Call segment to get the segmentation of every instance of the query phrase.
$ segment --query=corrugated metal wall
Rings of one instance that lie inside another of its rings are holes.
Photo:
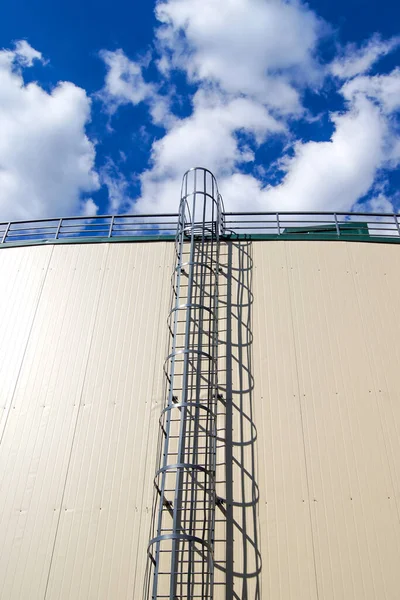
[[[326,242],[310,243],[295,242],[269,245],[254,244],[254,400],[259,465],[261,550],[263,562],[261,598],[378,599],[396,599],[400,597],[400,527],[399,514],[400,492],[400,397],[398,388],[400,324],[398,314],[400,303],[400,253],[395,245]]]
[[[400,595],[400,397],[398,392],[400,279],[400,255],[397,245],[336,242],[248,242],[222,244],[220,331],[221,337],[221,407],[219,419],[218,492],[223,501],[217,509],[216,561],[216,600],[398,599]],[[162,364],[166,353],[170,279],[174,255],[173,243],[153,243],[65,245],[12,248],[0,250],[0,396],[0,599],[141,599],[150,518],[158,418],[163,400]]]

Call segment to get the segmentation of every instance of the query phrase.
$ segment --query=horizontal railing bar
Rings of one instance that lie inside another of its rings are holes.
[[[332,219],[331,221],[325,220],[308,219],[306,220],[292,220],[280,219],[280,229],[287,224],[295,224],[298,226],[306,226],[310,224],[331,225],[335,225],[335,221]],[[240,224],[266,224],[266,226],[277,228],[276,220],[265,220],[255,219],[249,220],[241,219],[239,220],[225,221],[225,225]],[[355,220],[338,220],[338,224],[353,225],[357,225],[366,223],[375,224],[386,224],[395,226],[393,217],[391,220],[381,220],[377,221],[369,219],[365,219],[361,221]]]
[[[127,231],[140,229],[155,230],[155,229],[165,231],[173,231],[175,235],[175,227],[171,224],[164,224],[160,225],[156,223],[137,223],[121,228],[113,226],[113,232],[123,232]]]
[[[109,223],[101,223],[95,222],[93,223],[88,223],[68,224],[62,223],[61,227],[61,231],[63,229],[89,228],[93,228],[96,227],[101,228],[107,231],[109,227]]]
[[[140,228],[125,230],[117,231],[113,231],[112,237],[121,237],[125,236],[131,232],[140,232],[143,234],[148,234],[150,235],[157,234],[160,232],[166,232],[171,230],[165,229],[159,229],[153,230],[145,229],[138,227]],[[73,236],[84,235],[86,234],[91,235],[94,233],[103,235],[107,233],[108,236],[108,229],[97,229],[85,230],[81,230],[65,231],[62,230],[58,233],[63,236]]]
[[[121,230],[117,230],[113,229],[113,234],[126,234],[127,232],[140,231],[144,233],[151,233],[149,234],[155,233],[158,231],[175,231],[167,228],[158,228],[153,226],[151,229],[149,228],[138,227],[134,228],[133,227],[128,229]]]
[[[118,227],[119,228],[130,227],[140,225],[139,224],[153,226],[151,227],[162,225],[169,225],[167,226],[175,225],[175,223],[162,221],[163,222],[157,221],[134,221],[130,223],[114,223],[114,228]],[[71,224],[62,222],[62,228],[92,227],[103,227],[104,229],[108,229],[111,223],[107,222],[80,223],[76,223]],[[55,226],[49,226],[54,228]]]
[[[61,230],[83,230],[93,228],[98,228],[102,231],[109,231],[109,224],[95,223],[91,223],[93,224],[62,225]],[[139,222],[126,225],[124,228],[120,228],[114,225],[113,230],[120,231],[142,228],[155,228],[159,229],[160,228],[158,223],[143,223]],[[163,229],[168,229],[167,227],[163,227]],[[161,224],[164,225],[171,225],[169,224]]]
[[[108,232],[108,227],[106,228],[95,228],[93,227],[89,229],[87,226],[80,226],[80,228],[78,229],[74,229],[66,231],[64,229],[62,226],[59,232],[60,234],[65,233],[69,233],[73,234],[78,233],[84,233],[88,231],[93,232],[97,232],[102,233],[106,231]]]
[[[281,211],[283,212],[278,212],[279,216],[286,215],[297,215],[301,216],[316,215],[329,215],[333,217],[335,214],[339,216],[346,216],[350,217],[355,216],[370,216],[386,217],[390,216],[393,217],[395,216],[400,217],[400,213],[396,214],[392,213],[352,212],[321,211],[300,212],[294,211]],[[233,216],[270,215],[276,218],[276,212],[269,212],[248,211],[244,212],[225,212],[223,216]]]
[[[142,214],[136,214],[118,215],[114,215],[115,220],[116,219],[138,218],[154,218],[163,217],[178,218],[179,214],[177,213],[154,213],[144,214],[140,213]],[[100,216],[95,217],[100,219]],[[113,215],[109,216],[107,217],[109,218]]]
[[[125,230],[113,231],[113,236],[117,237],[121,235],[125,235],[130,232],[141,232],[149,234],[159,233],[157,232],[162,231],[171,231],[167,229],[154,229],[150,230],[139,227]],[[108,228],[106,229],[96,229],[84,230],[86,229],[79,230],[65,231],[61,228],[60,235],[76,235],[88,233],[88,234],[97,233],[102,233],[100,234],[108,233]]]
[[[9,230],[10,234],[11,232],[26,231],[48,230],[56,231],[57,227],[57,225],[44,226],[36,227],[30,227],[12,228],[12,223],[11,226]]]
[[[282,231],[278,234],[278,230],[275,230],[276,234],[280,236],[285,235],[302,235],[306,236],[310,233],[315,233],[321,235],[329,235],[333,233],[336,235],[338,234],[333,229],[330,231],[316,231],[310,230],[309,232],[305,231]],[[264,227],[236,227],[234,231],[246,231],[250,232],[255,231],[269,231],[271,230]],[[353,232],[349,230],[344,229],[339,232],[343,235],[356,235],[360,236],[362,234]],[[396,231],[397,234],[396,229],[392,229],[380,227],[372,227],[369,229],[380,231]]]
[[[231,223],[227,222],[226,230],[231,228],[227,227],[233,225],[233,228],[252,228],[262,226],[263,229],[274,229],[278,230],[277,224],[272,221],[236,221]],[[312,221],[280,221],[280,230],[293,226],[297,228],[312,226],[330,227],[335,225],[335,221]],[[367,224],[372,227],[381,228],[386,225],[389,228],[396,228],[394,221],[375,221],[371,220],[365,221],[337,221],[338,225],[352,226],[355,227]],[[246,223],[246,227],[242,226]]]
[[[13,238],[27,237],[34,236],[39,236],[46,237],[46,239],[53,239],[55,234],[49,234],[41,233],[40,231],[35,233],[34,232],[30,233],[18,233],[11,231],[9,231],[6,239]]]
[[[177,224],[174,222],[169,222],[161,221],[163,222],[158,221],[154,222],[147,222],[143,221],[143,224],[146,224],[154,226],[165,225],[171,226]],[[130,227],[133,225],[137,225],[137,222],[133,223],[114,223],[114,228],[119,227],[117,228]]]
[[[89,231],[82,230],[72,231],[68,232],[60,230],[58,237],[65,238],[72,237],[70,238],[81,237],[106,237],[106,230],[87,230]]]
[[[7,225],[8,223],[15,224],[19,224],[28,223],[26,224],[35,223],[39,223],[54,222],[55,226],[59,223],[60,219],[61,218],[43,218],[41,219],[19,220],[2,222],[0,223],[0,227],[3,225]],[[83,219],[86,217],[75,217],[78,218]],[[66,217],[69,218],[71,217]]]
[[[130,218],[134,219],[141,218],[156,218],[163,217],[178,218],[178,213],[160,213],[154,214],[144,214],[110,215],[97,215],[90,217],[78,216],[74,216],[62,217],[62,221],[69,221],[74,220],[89,221],[103,219],[110,219],[114,216],[115,219],[126,219]],[[11,221],[11,223],[11,224],[16,223],[22,224],[23,223],[30,223],[53,222],[57,225],[60,219],[59,217],[54,217],[52,218],[28,219]],[[0,222],[0,226],[4,225],[6,226],[10,221],[3,221],[5,222]]]

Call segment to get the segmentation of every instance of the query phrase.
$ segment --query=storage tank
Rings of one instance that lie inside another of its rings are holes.
[[[0,340],[0,596],[3,600],[189,598],[224,600],[398,599],[400,586],[400,406],[398,393],[400,268],[398,215],[323,213],[225,213],[213,176],[198,168],[185,177],[190,187],[181,193],[190,209],[194,197],[207,206],[208,197],[218,202],[220,213],[186,217],[182,226],[180,214],[72,218],[0,224],[1,335]],[[183,375],[171,385],[171,347],[177,334],[186,332],[192,348],[213,357],[186,365],[196,375],[195,396],[184,395]],[[181,475],[179,455],[174,464],[173,425],[166,464],[157,448],[166,438],[163,415],[175,412],[191,447],[196,443],[196,461],[188,476]],[[193,286],[213,313],[211,321],[186,294],[195,262],[204,264],[192,277]],[[157,472],[173,465],[173,496],[160,489]],[[153,524],[161,510],[171,531],[170,547]],[[179,299],[183,324],[175,332],[168,317]],[[206,440],[208,461],[201,464],[201,444],[195,440]],[[204,424],[197,415],[204,411],[215,419]],[[187,498],[187,516],[175,517]],[[198,250],[201,240],[214,254]],[[167,549],[167,561],[155,553]],[[177,277],[181,278],[181,295],[177,294]]]

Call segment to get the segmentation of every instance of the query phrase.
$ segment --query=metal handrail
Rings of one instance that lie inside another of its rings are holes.
[[[255,235],[262,235],[278,237],[297,237],[326,236],[330,239],[360,237],[362,236],[400,238],[400,213],[367,212],[321,211],[298,212],[294,211],[270,212],[231,212],[222,210],[220,218],[222,236]],[[174,235],[179,217],[178,213],[161,213],[157,214],[99,215],[88,218],[80,216],[26,220],[6,221],[0,222],[0,246],[12,243],[42,243],[47,241],[92,238],[111,238]]]

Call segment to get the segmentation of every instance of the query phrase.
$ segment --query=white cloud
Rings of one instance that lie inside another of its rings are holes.
[[[100,175],[101,183],[107,187],[109,203],[106,211],[115,214],[124,211],[130,203],[129,192],[129,184],[127,180],[119,170],[116,164],[110,159],[109,159],[101,170]]]
[[[159,67],[165,72],[172,68],[182,68],[193,82],[213,82],[229,93],[250,96],[284,113],[291,113],[300,111],[299,93],[293,83],[314,83],[319,76],[319,67],[313,56],[322,30],[322,22],[304,5],[295,1],[287,2],[256,0],[227,0],[218,3],[213,0],[166,0],[157,4],[156,15],[163,26],[158,29],[157,35],[162,54]]]
[[[395,167],[400,162],[400,141],[394,116],[400,105],[400,68],[387,75],[364,75],[380,58],[397,48],[400,37],[385,41],[375,35],[361,49],[349,44],[331,65],[323,68],[316,58],[319,43],[328,28],[307,6],[296,0],[227,0],[222,3],[211,0],[160,0],[155,9],[160,24],[156,31],[159,70],[167,84],[171,84],[175,70],[182,70],[195,89],[191,97],[192,113],[181,119],[171,113],[170,97],[161,95],[144,80],[142,66],[124,57],[124,67],[117,69],[117,80],[129,80],[129,88],[123,92],[107,83],[110,102],[135,104],[143,100],[148,103],[153,122],[164,126],[166,134],[153,142],[149,168],[140,175],[142,194],[137,202],[129,201],[125,179],[110,177],[108,184],[112,204],[120,208],[128,203],[132,209],[141,212],[176,211],[182,174],[191,166],[202,165],[213,171],[219,179],[227,210],[299,211],[304,210],[349,210],[363,197],[376,188],[376,180],[381,171]],[[345,103],[343,110],[329,115],[334,130],[328,141],[298,141],[292,145],[292,153],[286,153],[275,164],[283,174],[282,182],[275,187],[256,177],[264,169],[255,160],[257,149],[272,136],[283,135],[290,141],[290,127],[294,119],[304,119],[307,110],[301,105],[304,88],[320,89],[327,72],[334,75],[334,82]],[[392,206],[385,195],[378,193],[368,206]],[[120,73],[132,71],[135,75],[131,80]]]
[[[84,90],[68,82],[60,82],[49,94],[36,83],[25,84],[19,65],[30,65],[36,59],[40,60],[42,56],[24,41],[16,45],[17,51],[0,51],[0,211],[2,219],[20,219],[67,215],[79,211],[81,193],[98,189],[98,179],[94,169],[95,150],[85,133],[85,125],[90,119],[90,102]]]
[[[20,63],[28,67],[32,66],[34,61],[37,60],[44,63],[42,53],[36,50],[25,40],[20,40],[15,43],[15,50],[14,52]]]
[[[347,111],[330,115],[335,129],[328,142],[298,142],[294,147],[294,156],[280,162],[285,174],[281,185],[263,187],[260,181],[249,175],[235,174],[220,181],[220,186],[228,209],[236,210],[249,205],[253,210],[278,211],[310,211],[327,210],[348,211],[373,188],[378,173],[385,168],[393,168],[400,160],[400,139],[392,120],[392,114],[387,107],[399,107],[385,91],[397,84],[398,74],[396,70],[378,83],[374,78],[360,78],[345,85],[342,91],[348,102]],[[382,211],[393,210],[392,203],[381,193],[364,205],[364,210]],[[362,210],[359,203],[357,209]]]
[[[82,203],[82,205],[80,213],[81,214],[86,217],[90,217],[95,216],[98,212],[99,208],[93,200],[92,198],[89,198]]]
[[[393,199],[388,198],[385,194],[379,193],[378,195],[372,198],[365,203],[355,204],[353,208],[355,212],[359,211],[360,212],[389,213],[393,213],[395,211],[393,201]]]
[[[195,165],[206,165],[218,176],[232,172],[236,165],[254,161],[253,146],[258,147],[268,135],[285,133],[284,125],[272,117],[264,106],[248,98],[227,98],[215,93],[201,90],[194,97],[192,115],[184,119],[177,119],[164,137],[154,143],[152,149],[152,169],[142,174],[142,197],[135,208],[141,211],[167,210],[171,208],[171,197],[177,203],[180,181],[183,172]],[[175,195],[169,195],[175,185]],[[245,141],[239,137],[239,133],[245,136]]]
[[[331,66],[331,71],[333,75],[342,79],[347,79],[368,72],[376,62],[399,47],[400,43],[400,36],[394,37],[388,40],[382,40],[379,35],[375,35],[363,46],[359,48],[354,44],[348,44],[342,53],[342,55],[334,60]]]
[[[192,113],[182,120],[171,113],[169,95],[159,95],[156,87],[144,81],[142,64],[127,58],[122,51],[100,53],[107,66],[105,85],[100,95],[111,113],[121,104],[147,102],[153,122],[164,127],[167,133],[152,144],[150,168],[141,174],[142,195],[134,208],[138,211],[175,210],[182,172],[194,165],[203,164],[220,176],[230,175],[240,165],[254,162],[254,152],[269,136],[287,134],[286,120],[288,116],[302,114],[301,87],[318,84],[322,71],[314,56],[324,25],[308,8],[295,0],[287,2],[256,0],[230,0],[216,4],[215,0],[166,0],[156,5],[156,14],[161,24],[156,31],[159,69],[169,83],[172,70],[179,69],[185,72],[189,80],[199,86],[192,98]],[[109,190],[110,205],[116,211],[129,201],[127,181],[109,170],[102,177]]]
[[[286,116],[302,113],[299,86],[317,84],[321,69],[313,56],[322,30],[322,24],[314,14],[298,2],[264,2],[260,0],[229,0],[217,6],[214,0],[168,0],[157,4],[156,14],[162,25],[157,31],[158,49],[161,54],[158,66],[168,81],[172,69],[183,69],[191,81],[199,85],[192,99],[192,114],[184,119],[175,118],[169,111],[169,103],[162,98],[153,96],[150,103],[153,120],[163,124],[167,130],[166,135],[153,143],[151,155],[151,168],[141,175],[142,196],[135,206],[138,211],[172,210],[176,207],[182,173],[194,165],[205,165],[220,177],[230,175],[240,165],[254,162],[254,152],[269,136],[287,134]],[[157,110],[164,116],[160,119]]]
[[[195,99],[192,116],[174,124],[165,137],[153,144],[153,169],[143,174],[143,194],[138,206],[152,204],[154,211],[159,202],[165,211],[169,201],[175,203],[178,190],[178,164],[182,174],[190,165],[203,164],[216,172],[227,207],[233,210],[348,210],[372,189],[378,172],[383,168],[392,168],[399,159],[400,141],[391,117],[400,104],[400,74],[397,69],[387,76],[357,77],[345,84],[340,91],[346,103],[345,111],[330,115],[334,130],[330,140],[321,142],[296,142],[292,158],[287,155],[278,162],[285,175],[280,186],[266,186],[253,175],[236,172],[238,168],[255,158],[239,146],[235,134],[242,124],[242,131],[254,134],[256,130],[262,131],[257,143],[278,131],[288,113],[295,115],[300,106],[298,92],[302,84],[318,81],[319,67],[314,56],[321,32],[321,24],[312,12],[297,2],[260,2],[256,0],[230,0],[216,9],[214,0],[166,0],[158,5],[158,16],[165,24],[157,33],[163,53],[161,66],[166,74],[172,67],[184,69],[192,80],[201,86],[214,85],[214,103],[217,94],[242,94],[243,109],[232,124],[228,117],[232,100],[222,103],[221,111],[204,109]],[[374,37],[361,51],[349,46],[332,67],[336,75],[347,78],[368,70],[377,59],[396,48],[400,39],[394,38],[386,42]],[[265,126],[270,115],[267,106],[277,114],[270,93],[281,107],[281,121],[275,122],[276,128]],[[296,101],[275,88],[282,84],[296,95]],[[255,121],[245,119],[249,114],[258,115]],[[175,199],[172,195],[172,180],[175,179]]]
[[[378,102],[385,113],[389,114],[400,109],[400,69],[396,68],[390,73],[385,75],[367,76],[356,77],[345,84],[342,89],[342,93],[347,100],[353,100],[359,95],[363,95]]]
[[[162,95],[158,93],[157,85],[147,82],[143,75],[144,67],[148,66],[148,59],[136,61],[128,58],[122,50],[112,51],[101,50],[100,55],[106,66],[107,72],[103,88],[96,95],[103,103],[107,111],[112,115],[120,106],[131,104],[135,106],[143,102],[147,103],[153,123],[165,127],[170,126],[173,120],[170,110],[171,97],[167,94]]]
[[[129,104],[136,105],[145,100],[147,100],[153,96],[155,89],[153,85],[145,82],[142,72],[143,66],[140,62],[133,61],[128,58],[121,49],[114,51],[101,50],[100,55],[107,68],[107,72],[105,80],[105,84],[99,95],[111,113],[115,111],[120,105]]]
[[[263,106],[247,98],[226,99],[216,94],[200,91],[194,96],[192,116],[183,119],[177,120],[165,136],[153,144],[152,154],[156,169],[159,173],[164,172],[181,172],[194,164],[205,162],[218,174],[226,170],[231,170],[236,163],[253,161],[253,153],[247,148],[240,147],[235,133],[242,131],[252,136],[258,145],[263,141],[268,133],[280,133],[284,131],[284,126],[273,118]]]
[[[287,164],[287,173],[281,185],[268,189],[265,196],[268,204],[277,210],[323,210],[328,208],[332,210],[349,210],[356,200],[366,194],[374,182],[376,171],[381,165],[385,157],[384,148],[388,130],[386,122],[382,117],[379,108],[365,98],[359,97],[347,112],[331,116],[336,129],[328,142],[310,142],[296,144],[295,155]]]

